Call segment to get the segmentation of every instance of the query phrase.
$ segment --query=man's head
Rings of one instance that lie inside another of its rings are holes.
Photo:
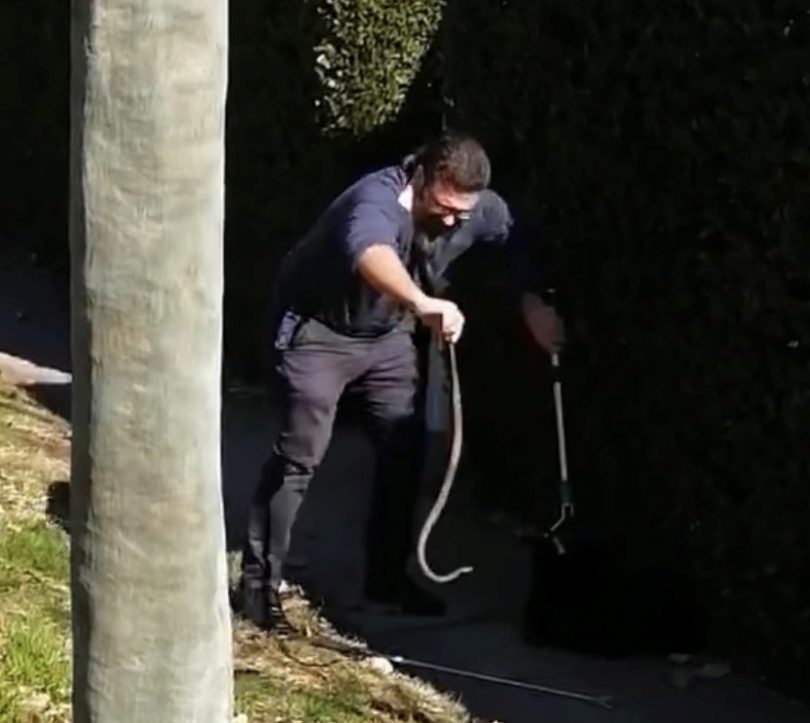
[[[447,133],[430,142],[417,151],[414,159],[415,169],[413,177],[414,198],[413,203],[413,214],[416,225],[430,235],[435,235],[465,219],[477,202],[480,193],[489,185],[491,174],[490,161],[482,146],[473,138],[467,135]]]

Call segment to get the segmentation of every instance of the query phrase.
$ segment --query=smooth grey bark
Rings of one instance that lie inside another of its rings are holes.
[[[230,723],[232,716],[232,653],[220,477],[220,392],[223,272],[224,118],[227,77],[227,0],[72,0],[71,155],[71,216],[73,385],[72,531],[73,723]]]

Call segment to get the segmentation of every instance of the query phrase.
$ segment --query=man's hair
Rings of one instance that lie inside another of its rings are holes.
[[[463,193],[477,193],[488,187],[491,177],[491,166],[490,161],[482,145],[470,135],[453,132],[447,132],[425,144],[416,151],[414,159],[415,165],[422,168],[426,185],[438,180]]]

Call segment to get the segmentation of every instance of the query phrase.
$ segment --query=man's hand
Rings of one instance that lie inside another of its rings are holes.
[[[450,301],[428,296],[415,284],[393,248],[386,244],[372,245],[362,253],[358,260],[357,266],[359,274],[370,286],[413,310],[420,320],[427,326],[433,329],[444,339],[455,343],[461,335],[464,324],[464,317],[457,305]]]
[[[428,296],[424,296],[417,300],[413,307],[416,314],[425,325],[432,329],[445,340],[456,344],[463,330],[465,319],[462,313],[456,304],[447,300]]]
[[[530,293],[524,293],[521,299],[521,308],[522,314],[532,336],[538,345],[550,354],[560,351],[564,342],[564,327],[562,321],[553,308],[545,304],[538,295]]]

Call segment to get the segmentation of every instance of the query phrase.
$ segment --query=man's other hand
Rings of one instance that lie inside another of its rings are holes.
[[[524,293],[521,299],[521,311],[524,319],[535,342],[549,354],[560,352],[565,340],[564,325],[554,308],[544,303],[538,295],[530,293]]]

